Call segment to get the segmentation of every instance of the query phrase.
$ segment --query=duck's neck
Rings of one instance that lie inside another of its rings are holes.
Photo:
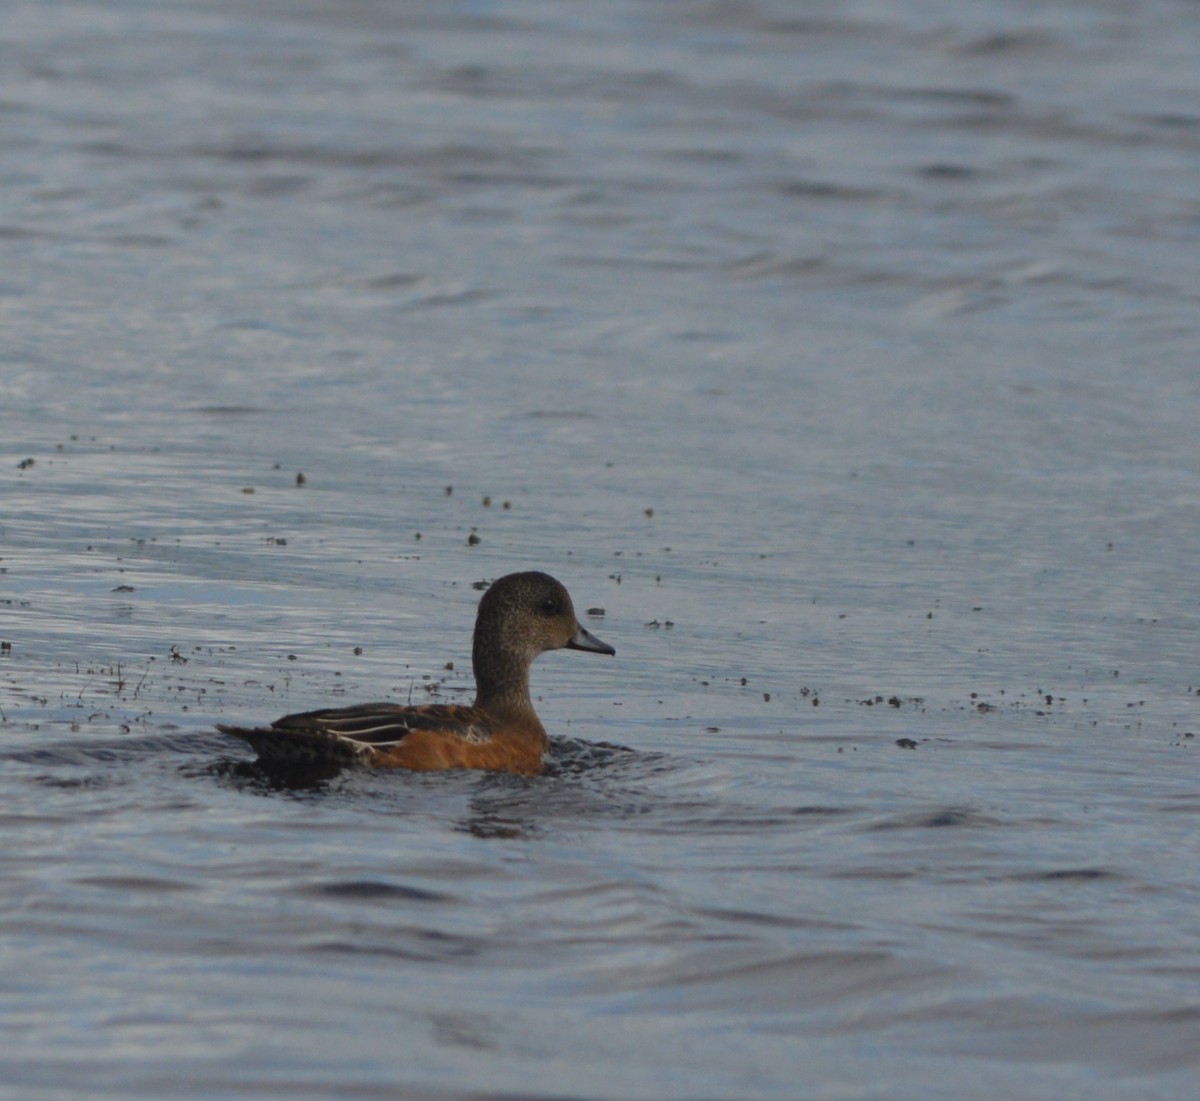
[[[473,668],[476,684],[476,706],[496,714],[531,715],[533,710],[529,687],[529,663],[523,656],[509,651],[498,650],[476,637],[473,647]]]

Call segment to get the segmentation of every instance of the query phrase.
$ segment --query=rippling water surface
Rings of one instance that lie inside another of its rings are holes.
[[[1197,779],[1200,352],[1200,10],[1192,3],[462,3],[11,2],[0,19],[0,662],[0,1096],[27,1101],[81,1097],[737,1099],[1191,1098],[1200,1064],[1200,787]],[[617,657],[553,653],[534,666],[534,690],[555,746],[544,778],[343,772],[298,781],[267,775],[212,725],[355,701],[470,698],[469,637],[480,582],[523,567],[559,575]]]

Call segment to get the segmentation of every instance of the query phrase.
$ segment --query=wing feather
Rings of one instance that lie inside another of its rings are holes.
[[[445,704],[410,707],[384,702],[292,714],[277,720],[268,727],[249,728],[221,725],[217,729],[247,741],[264,757],[289,760],[321,758],[347,760],[368,760],[378,753],[397,746],[408,736],[416,732],[448,734],[476,744],[489,740],[492,733],[488,719],[473,707]]]

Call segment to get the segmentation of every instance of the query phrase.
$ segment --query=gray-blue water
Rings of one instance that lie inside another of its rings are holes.
[[[1194,3],[736,3],[11,0],[0,15],[0,1098],[69,1098],[728,1099],[1192,1099],[1200,1062],[1200,245],[1200,8]],[[559,575],[617,658],[552,653],[533,670],[539,710],[555,741],[549,774],[537,779],[347,771],[309,788],[276,783],[211,726],[361,700],[467,699],[475,583],[525,567]]]

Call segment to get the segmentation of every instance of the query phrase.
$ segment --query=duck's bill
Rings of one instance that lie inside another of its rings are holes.
[[[615,648],[596,637],[580,624],[573,638],[567,643],[567,648],[593,652],[609,655],[615,655]]]

